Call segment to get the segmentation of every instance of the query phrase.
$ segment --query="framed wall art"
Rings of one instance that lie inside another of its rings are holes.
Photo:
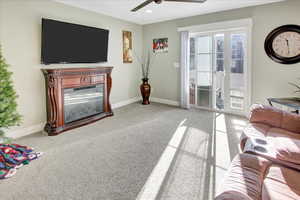
[[[158,39],[153,39],[153,53],[167,53],[168,51],[168,38],[162,38]]]
[[[131,63],[133,62],[132,47],[132,32],[128,31],[123,31],[123,63]]]

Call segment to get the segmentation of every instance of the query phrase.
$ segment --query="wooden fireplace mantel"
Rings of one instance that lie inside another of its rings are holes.
[[[47,122],[44,129],[50,136],[59,134],[65,131],[88,124],[109,116],[113,115],[109,99],[110,94],[112,85],[111,72],[114,67],[95,67],[91,68],[71,68],[49,69],[42,69],[45,78],[46,88],[47,119]],[[102,113],[85,118],[69,123],[65,123],[64,118],[64,89],[69,88],[77,88],[96,85],[99,84],[104,84],[104,92],[103,111]]]

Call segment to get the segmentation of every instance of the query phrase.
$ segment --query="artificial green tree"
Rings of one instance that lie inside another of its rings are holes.
[[[1,49],[1,45],[0,48],[0,143],[6,143],[11,142],[9,138],[5,136],[3,129],[6,128],[10,128],[8,127],[19,125],[21,118],[17,111],[17,104],[16,100],[17,96],[15,91],[13,87],[13,83],[11,77],[12,73],[8,71],[8,69],[9,65],[5,62],[5,60],[2,55]]]

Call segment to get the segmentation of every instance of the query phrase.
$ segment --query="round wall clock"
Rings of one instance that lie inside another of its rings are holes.
[[[276,62],[284,64],[294,64],[300,62],[300,26],[298,25],[286,25],[279,27],[272,31],[267,37],[265,41],[265,50],[267,54],[270,58]]]

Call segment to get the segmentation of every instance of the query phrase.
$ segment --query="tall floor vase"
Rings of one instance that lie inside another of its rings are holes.
[[[148,82],[148,78],[146,78],[142,79],[143,83],[140,86],[141,94],[143,99],[142,103],[143,105],[147,105],[150,104],[149,98],[150,96],[151,91],[151,87],[149,83]]]

